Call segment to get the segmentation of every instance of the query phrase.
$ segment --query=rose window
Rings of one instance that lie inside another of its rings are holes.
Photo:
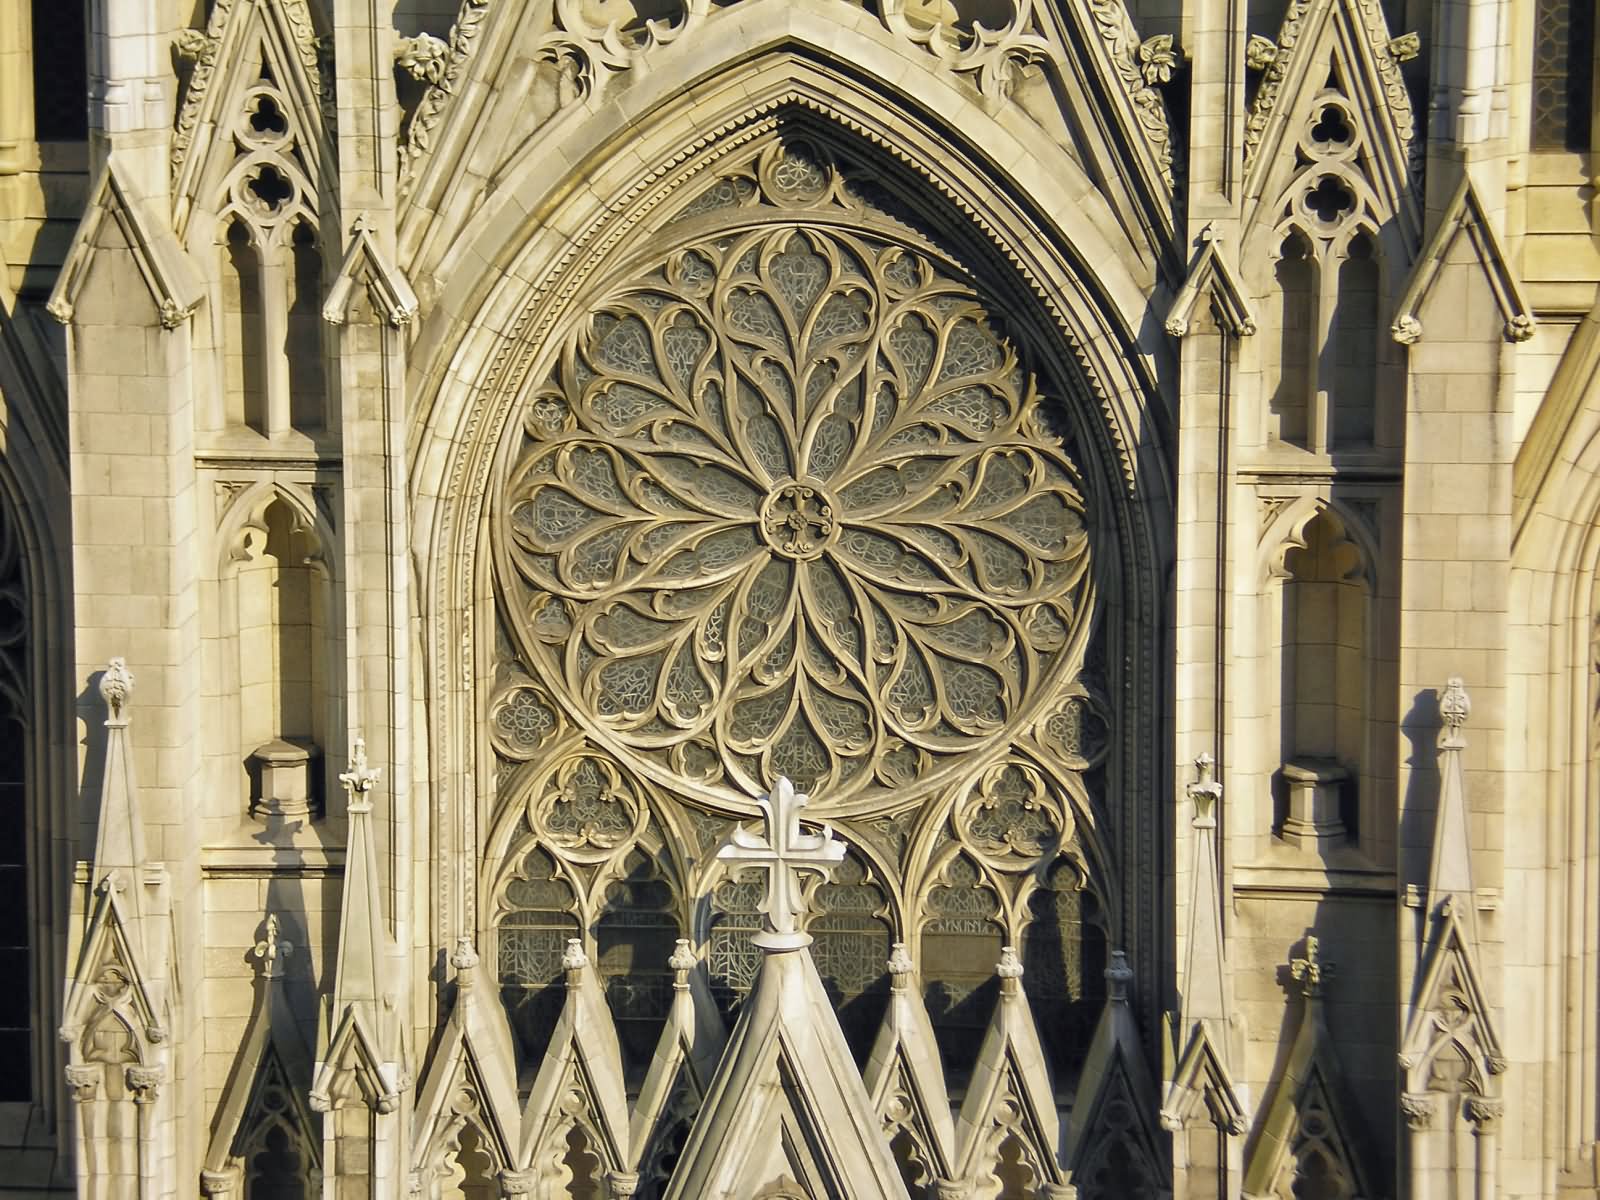
[[[871,235],[787,223],[713,235],[664,255],[656,267],[595,305],[529,403],[510,465],[500,544],[520,649],[530,666],[614,747],[660,773],[716,791],[759,792],[782,773],[830,804],[890,788],[903,797],[954,760],[1016,728],[1075,664],[1087,632],[1089,559],[1082,483],[1057,431],[1064,425],[1020,351],[963,279],[928,252]]]

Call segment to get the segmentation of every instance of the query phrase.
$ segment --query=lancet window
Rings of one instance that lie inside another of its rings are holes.
[[[1368,133],[1342,88],[1336,67],[1309,106],[1303,129],[1294,144],[1297,172],[1284,192],[1271,246],[1275,286],[1266,306],[1275,311],[1276,337],[1266,339],[1264,367],[1266,441],[1322,454],[1365,450],[1389,444],[1394,437],[1380,420],[1388,382],[1385,285],[1379,235],[1387,208],[1369,179],[1366,165]]]
[[[1055,1088],[1061,1093],[1075,1085],[1105,1001],[1104,973],[1107,961],[1106,921],[1097,897],[1088,887],[1081,865],[1064,856],[1039,871],[1041,876],[1028,898],[1028,924],[1022,942],[1023,980],[1050,1064]]]
[[[502,904],[505,911],[498,925],[498,967],[502,993],[521,1047],[535,1066],[562,1007],[562,956],[568,940],[581,935],[575,890],[549,853],[540,847],[527,852],[517,877],[507,887]]]
[[[653,1054],[672,996],[672,971],[667,964],[680,934],[675,891],[656,857],[638,846],[625,855],[615,878],[605,886],[603,907],[595,927],[598,967],[621,1040],[624,1063],[632,1083],[640,1082]]]
[[[248,429],[272,439],[294,431],[312,435],[328,427],[326,369],[321,324],[323,258],[319,233],[319,195],[305,147],[310,136],[276,75],[282,69],[263,41],[258,43],[247,81],[236,86],[233,102],[219,115],[231,144],[232,159],[216,183],[218,303],[214,331],[219,363],[221,404],[213,422],[218,429]]]
[[[927,1004],[950,1081],[959,1087],[971,1072],[978,1047],[998,993],[998,981],[993,970],[1006,939],[999,893],[978,865],[966,853],[958,853],[948,860],[927,894],[926,907],[928,916],[921,935],[921,963],[927,985]]]

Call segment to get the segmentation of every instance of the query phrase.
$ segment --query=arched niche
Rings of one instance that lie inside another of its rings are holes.
[[[1344,505],[1312,499],[1291,507],[1268,527],[1264,570],[1255,617],[1257,663],[1249,711],[1262,730],[1254,761],[1243,765],[1271,798],[1259,817],[1277,845],[1327,860],[1357,849],[1380,860],[1389,852],[1382,781],[1392,777],[1392,763],[1381,736],[1385,714],[1392,714],[1393,656],[1385,650],[1392,636],[1373,535]]]
[[[218,703],[207,707],[217,731],[215,768],[225,793],[238,798],[238,808],[259,820],[306,821],[321,813],[329,798],[330,749],[343,741],[339,730],[342,629],[328,554],[330,532],[305,497],[283,487],[260,483],[238,494],[222,515],[222,552],[214,589],[208,589],[208,617],[215,632],[207,668]]]

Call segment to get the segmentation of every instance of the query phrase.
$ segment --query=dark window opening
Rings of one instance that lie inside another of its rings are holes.
[[[31,0],[35,138],[40,141],[82,141],[87,139],[88,82],[87,77],[85,4],[79,0]]]
[[[1562,149],[1584,152],[1590,148],[1595,14],[1593,4],[1587,0],[1537,0],[1533,76],[1533,118],[1532,143],[1535,149]]]

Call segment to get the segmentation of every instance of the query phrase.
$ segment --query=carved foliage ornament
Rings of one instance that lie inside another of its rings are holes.
[[[995,104],[1008,99],[1020,70],[1049,59],[1049,43],[1035,31],[1034,0],[1013,0],[1009,3],[982,6],[986,16],[991,8],[1005,17],[992,28],[979,19],[964,20],[958,6],[943,6],[956,12],[932,14],[939,7],[900,0],[885,0],[880,10],[885,27],[894,34],[926,49],[951,70],[972,76],[982,97]]]
[[[509,468],[498,543],[521,653],[553,691],[597,722],[611,741],[674,775],[754,795],[781,774],[832,803],[872,788],[904,789],[1024,720],[1081,653],[1090,600],[1083,488],[1057,429],[1061,420],[1017,348],[962,279],[924,253],[874,235],[792,224],[722,231],[673,251],[596,304],[525,411],[524,432]],[[829,190],[817,162],[796,159],[772,171],[801,198]]]

